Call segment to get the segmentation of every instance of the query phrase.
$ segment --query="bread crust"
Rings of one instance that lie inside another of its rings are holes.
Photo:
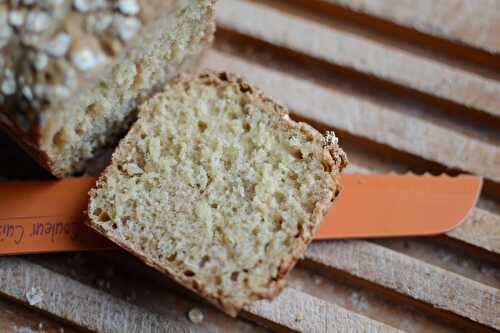
[[[46,153],[38,146],[37,141],[29,137],[27,134],[12,123],[8,123],[4,121],[0,121],[0,128],[11,140],[15,142],[34,160],[41,166],[46,170],[53,175],[58,178],[63,178],[65,174],[56,168]],[[40,128],[36,128],[37,132]]]
[[[27,117],[24,115],[27,111],[20,107],[15,106],[16,104],[11,103],[8,105],[0,105],[0,130],[4,131],[7,135],[23,149],[40,165],[54,176],[58,178],[63,178],[74,172],[78,172],[85,171],[83,162],[82,167],[69,171],[59,166],[53,155],[48,151],[46,141],[51,138],[50,131],[51,120],[45,115],[46,120],[42,122],[39,116],[33,117]],[[181,63],[176,65],[177,72],[181,71],[195,72],[201,62],[202,56],[212,43],[215,29],[215,25],[213,21],[215,0],[208,0],[209,4],[202,20],[212,21],[211,24],[207,24],[204,36],[200,43],[200,52],[195,54],[188,55]],[[44,106],[39,109],[32,108],[28,110],[34,114],[48,114],[48,112],[59,112],[59,108],[63,108],[65,104],[72,104],[74,95],[67,99],[57,102],[49,107]],[[114,147],[123,133],[129,128],[125,126],[122,133],[117,134],[104,145],[98,148],[93,154],[93,156],[98,155],[100,150],[107,149]],[[82,84],[90,86],[98,85],[97,77],[92,76]],[[126,53],[128,49],[126,48],[112,60],[116,62],[122,53]],[[25,120],[29,118],[33,118],[32,121]],[[155,91],[150,91],[149,94],[155,93]]]
[[[331,181],[329,186],[333,195],[318,201],[313,211],[312,220],[310,224],[314,226],[314,230],[306,235],[302,232],[299,237],[297,246],[293,250],[293,252],[280,262],[277,276],[270,281],[268,291],[264,293],[253,293],[250,297],[251,301],[262,299],[274,299],[287,285],[285,277],[303,256],[307,247],[312,240],[331,203],[340,192],[340,187],[338,175],[347,164],[347,158],[344,152],[335,140],[329,140],[308,124],[291,120],[287,109],[265,95],[258,89],[254,87],[236,75],[226,72],[214,72],[210,71],[194,77],[190,75],[180,75],[170,83],[171,85],[182,84],[202,84],[220,87],[229,85],[234,87],[251,98],[253,102],[262,103],[262,109],[279,114],[286,127],[298,129],[314,142],[322,147],[323,153],[321,162],[325,170],[331,174]],[[89,218],[85,223],[124,249],[138,257],[146,264],[154,268],[173,280],[203,297],[229,315],[233,317],[237,316],[241,308],[225,302],[223,298],[211,296],[192,278],[176,275],[165,267],[156,263],[151,259],[139,253],[124,242],[108,234],[100,225]],[[113,165],[109,165],[99,178],[94,189],[89,192],[90,197],[93,197],[96,190],[103,187],[106,182],[106,170]]]

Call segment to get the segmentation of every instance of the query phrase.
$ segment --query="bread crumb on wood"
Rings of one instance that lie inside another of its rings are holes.
[[[12,332],[21,333],[43,333],[44,331],[39,330],[35,330],[33,329],[29,326],[20,326],[14,325],[11,327],[15,330]]]
[[[188,317],[191,322],[195,324],[199,324],[203,321],[204,317],[203,313],[200,309],[196,308],[191,308],[188,313]]]
[[[31,287],[26,293],[26,297],[28,301],[28,303],[32,306],[41,303],[43,300],[44,293],[43,292],[39,287]]]

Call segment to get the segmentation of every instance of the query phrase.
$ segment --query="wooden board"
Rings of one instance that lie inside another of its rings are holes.
[[[495,29],[499,26],[500,8],[491,1],[420,1],[268,0],[251,1],[221,0],[218,6],[218,33],[214,47],[206,56],[203,67],[228,70],[239,73],[289,108],[294,118],[309,122],[320,129],[336,131],[352,162],[347,172],[367,173],[384,172],[473,173],[485,177],[485,189],[476,208],[460,227],[442,236],[429,238],[317,242],[309,248],[304,259],[289,277],[290,287],[272,302],[262,301],[247,307],[237,319],[230,318],[122,252],[97,254],[58,254],[0,258],[0,332],[207,332],[397,332],[482,332],[500,330],[500,74],[499,39]],[[6,139],[0,136],[0,177],[11,179],[48,177]],[[30,305],[27,294],[33,287],[42,290],[42,301]],[[188,314],[193,308],[204,313],[201,323],[190,322]]]
[[[366,0],[324,0],[324,2],[337,5],[391,22],[417,31],[444,39],[458,42],[495,54],[500,54],[500,37],[494,32],[500,30],[500,11],[496,2],[484,0],[475,1],[459,0],[461,1],[447,0],[436,2],[431,0],[407,1]]]

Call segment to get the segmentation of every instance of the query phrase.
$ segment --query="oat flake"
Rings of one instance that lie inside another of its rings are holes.
[[[6,77],[2,83],[0,89],[3,94],[7,96],[14,94],[16,91],[16,84],[15,80],[11,77]]]
[[[46,68],[48,64],[49,61],[48,56],[43,53],[37,53],[34,58],[33,61],[33,66],[34,66],[36,70],[40,71]]]
[[[131,38],[138,32],[141,27],[141,23],[140,20],[134,17],[126,17],[118,15],[114,17],[113,24],[113,28],[116,34],[123,40],[127,40]]]
[[[135,0],[119,0],[117,6],[120,12],[126,15],[135,15],[139,13],[140,9],[138,2]]]
[[[9,13],[9,18],[8,18],[10,25],[14,26],[15,27],[20,27],[24,24],[25,14],[25,13],[21,11],[14,10]]]
[[[56,37],[51,40],[52,41],[47,42],[41,46],[43,50],[47,52],[50,55],[56,57],[61,57],[65,55],[69,48],[71,43],[71,38],[68,34],[64,33],[59,33]]]
[[[83,71],[87,71],[91,69],[104,61],[103,57],[99,55],[94,53],[91,49],[83,48],[73,53],[71,59],[73,64],[78,70]]]
[[[49,27],[51,18],[50,19],[50,15],[45,12],[41,11],[31,11],[33,12],[29,12],[26,16],[25,22],[25,26],[28,31],[36,32],[40,32],[44,31]]]

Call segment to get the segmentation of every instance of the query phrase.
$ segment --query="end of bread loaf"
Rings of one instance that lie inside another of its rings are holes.
[[[229,314],[235,316],[241,308],[252,301],[274,297],[285,287],[284,277],[302,256],[339,189],[336,176],[346,164],[345,155],[331,134],[325,137],[308,125],[291,121],[285,109],[242,80],[226,73],[208,73],[197,77],[181,77],[141,106],[138,120],[117,148],[109,165],[90,194],[89,225],[150,265],[209,300]]]
[[[188,1],[175,1],[178,5],[176,10],[158,16],[153,20],[147,23],[134,40],[98,73],[94,73],[95,79],[91,76],[86,83],[81,85],[77,92],[68,99],[56,104],[44,114],[40,132],[40,146],[47,156],[50,171],[58,176],[70,175],[83,169],[87,160],[93,157],[100,149],[115,145],[120,137],[125,133],[136,118],[138,104],[144,99],[161,89],[163,85],[179,73],[195,69],[204,50],[211,44],[215,30],[214,13],[214,0],[190,0]],[[173,1],[168,1],[157,4],[159,13],[164,11]]]

